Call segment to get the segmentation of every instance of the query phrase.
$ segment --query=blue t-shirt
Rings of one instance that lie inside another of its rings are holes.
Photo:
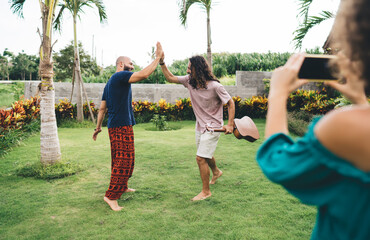
[[[318,210],[315,227],[311,236],[311,239],[361,240],[370,239],[370,172],[365,172],[357,168],[346,160],[335,155],[322,145],[316,137],[314,133],[314,127],[320,118],[316,118],[310,126],[308,132],[301,138],[294,142],[288,135],[280,133],[275,134],[268,138],[259,149],[257,153],[257,162],[266,176],[273,182],[280,184],[303,203],[317,206]]]
[[[132,106],[132,97],[131,84],[128,82],[133,72],[125,71],[121,71],[113,74],[107,83],[104,89],[102,100],[105,100],[107,105],[108,111],[108,128],[135,125],[135,121]]]

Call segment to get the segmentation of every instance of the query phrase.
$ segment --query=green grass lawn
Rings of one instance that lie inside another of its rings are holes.
[[[192,120],[174,123],[180,129],[172,131],[151,131],[152,123],[134,126],[136,154],[136,162],[133,176],[129,182],[129,187],[137,189],[136,193],[125,193],[118,202],[125,208],[120,212],[113,212],[103,200],[104,194],[109,184],[110,170],[110,150],[107,129],[103,129],[96,142],[91,139],[93,128],[59,128],[59,136],[64,160],[77,162],[83,165],[85,170],[77,175],[50,181],[15,176],[16,169],[28,162],[36,162],[39,158],[39,135],[29,138],[0,160],[0,239],[309,239],[315,221],[316,209],[302,204],[281,187],[270,182],[264,177],[255,160],[255,154],[262,140],[252,143],[237,139],[232,135],[221,136],[215,155],[218,166],[224,173],[217,183],[211,187],[212,197],[196,203],[189,200],[201,191],[201,182],[195,158],[194,128],[195,124]],[[256,119],[256,123],[263,137],[264,120]]]

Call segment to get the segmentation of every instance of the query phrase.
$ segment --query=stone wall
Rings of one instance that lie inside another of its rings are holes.
[[[132,84],[133,101],[142,100],[147,100],[151,102],[157,102],[162,98],[171,103],[175,103],[175,99],[190,97],[187,89],[179,84]],[[225,86],[225,88],[231,96],[239,96],[243,98],[250,98],[250,97],[263,94],[264,85],[262,80],[265,78],[271,78],[271,72],[252,72],[236,71],[236,84],[233,86]],[[101,98],[105,83],[84,83],[89,100],[92,100],[98,107],[100,104]],[[55,98],[57,103],[61,99],[68,98],[69,100],[71,93],[71,83],[63,83],[55,82]],[[27,98],[36,95],[39,81],[25,82],[25,97]],[[75,104],[76,96],[75,92],[72,99]]]
[[[132,84],[132,93],[134,101],[142,100],[143,101],[157,102],[162,98],[171,103],[175,103],[176,99],[190,97],[187,89],[180,84]],[[242,98],[249,98],[253,96],[264,95],[264,86],[263,79],[270,79],[272,72],[260,72],[238,71],[236,73],[236,84],[233,86],[225,86],[225,88],[231,96],[238,96]],[[84,84],[89,100],[93,101],[98,106],[100,106],[101,98],[105,83],[86,83]],[[60,83],[55,83],[55,97],[56,103],[65,98],[70,98],[71,92],[71,83]],[[37,87],[40,81],[27,81],[25,84],[25,99],[37,94]],[[302,89],[309,90],[318,90],[317,83],[313,82],[302,87]],[[76,102],[76,92],[72,99],[74,104]]]

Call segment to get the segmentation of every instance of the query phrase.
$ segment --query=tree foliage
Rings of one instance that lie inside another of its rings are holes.
[[[21,53],[15,54],[6,48],[0,56],[0,80],[35,80],[39,78],[38,71],[39,57],[35,55],[29,55],[22,51]]]
[[[60,50],[60,52],[54,54],[54,63],[55,81],[59,81],[63,82],[71,79],[73,74],[74,54],[74,45],[72,41],[71,43],[64,48]],[[78,46],[79,50],[80,58],[80,64],[81,70],[83,77],[92,77],[97,76],[101,73],[101,69],[88,53],[87,54],[83,48],[82,43],[79,42]]]

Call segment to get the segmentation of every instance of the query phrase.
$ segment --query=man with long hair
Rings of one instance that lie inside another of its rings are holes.
[[[196,117],[196,141],[197,149],[196,160],[198,165],[203,186],[202,191],[192,199],[194,201],[203,200],[211,196],[210,185],[215,183],[217,179],[224,173],[217,167],[215,159],[213,155],[216,149],[220,133],[206,131],[206,126],[213,128],[225,128],[225,134],[229,134],[233,132],[235,109],[235,105],[233,100],[213,74],[205,58],[201,56],[194,56],[189,59],[187,71],[189,75],[183,76],[175,76],[169,71],[164,62],[164,54],[160,61],[161,68],[167,80],[172,83],[179,83],[184,85],[189,91],[192,103],[193,110]],[[228,104],[228,124],[223,127],[223,105]],[[210,181],[210,172],[209,168],[211,168],[213,175]]]

